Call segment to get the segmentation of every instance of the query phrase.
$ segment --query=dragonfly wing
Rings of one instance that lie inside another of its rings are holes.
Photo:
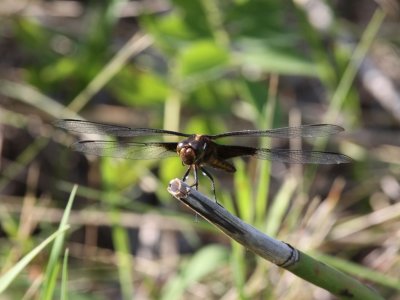
[[[72,145],[73,150],[98,156],[105,156],[135,160],[158,159],[165,158],[177,155],[176,152],[177,143],[120,143],[113,141],[81,141]]]
[[[254,157],[259,159],[263,159],[273,161],[278,161],[286,163],[301,164],[335,164],[348,163],[353,162],[351,158],[343,154],[330,152],[308,151],[299,150],[275,149],[260,148],[255,150]]]
[[[63,119],[53,122],[54,126],[70,131],[79,133],[94,134],[109,135],[121,137],[151,136],[164,135],[171,135],[187,137],[192,135],[173,131],[159,129],[145,128],[132,128],[123,126],[104,124],[95,122],[91,122],[82,120]]]
[[[304,137],[309,138],[326,136],[339,133],[344,130],[342,127],[336,125],[328,124],[313,124],[311,125],[304,125],[292,127],[288,127],[272,129],[268,130],[248,130],[236,131],[213,135],[209,135],[210,139],[215,139],[232,136],[239,137],[262,137],[283,138],[287,138]]]
[[[353,162],[351,158],[343,154],[330,152],[308,151],[299,150],[281,149],[255,148],[243,146],[238,146],[218,145],[216,154],[218,158],[224,160],[235,157],[242,156],[252,156],[260,159],[287,163],[310,164],[335,164],[348,163]]]
[[[215,144],[217,145],[216,150],[216,157],[221,160],[226,160],[234,157],[243,156],[251,156],[255,155],[258,149],[250,147],[233,145],[219,145]]]

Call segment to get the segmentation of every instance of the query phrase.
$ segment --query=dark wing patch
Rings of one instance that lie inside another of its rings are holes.
[[[62,119],[63,120],[58,120],[53,123],[54,126],[73,132],[91,134],[109,135],[119,137],[127,137],[146,136],[169,135],[173,135],[177,136],[188,137],[192,135],[173,131],[159,129],[145,128],[132,128],[123,126],[104,124],[95,122],[91,122],[82,120]]]
[[[176,151],[177,143],[120,143],[112,141],[80,141],[72,145],[73,150],[84,153],[99,156],[104,156],[128,159],[135,160],[158,159],[176,156]]]
[[[342,127],[336,125],[328,124],[315,124],[311,125],[304,125],[293,127],[289,127],[279,128],[267,130],[248,130],[236,131],[213,135],[207,135],[212,139],[216,139],[224,137],[234,136],[241,137],[261,137],[284,138],[290,138],[301,137],[310,138],[326,136],[339,133],[344,130]]]
[[[216,154],[218,159],[225,160],[235,157],[244,156],[251,156],[256,154],[257,148],[248,147],[244,146],[228,145],[216,145]]]

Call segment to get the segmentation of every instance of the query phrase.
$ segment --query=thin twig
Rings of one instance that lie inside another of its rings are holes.
[[[169,183],[168,191],[176,198],[221,230],[228,236],[244,246],[249,250],[269,261],[322,288],[343,299],[384,299],[373,290],[351,277],[299,251],[290,245],[272,238],[264,234],[255,228],[245,223],[240,219],[230,213],[217,203],[178,179],[174,179]]]

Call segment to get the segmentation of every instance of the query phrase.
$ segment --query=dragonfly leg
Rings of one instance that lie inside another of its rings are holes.
[[[187,182],[186,181],[189,175],[191,168],[191,166],[189,166],[189,167],[185,173],[182,179],[183,182]]]
[[[210,179],[212,186],[212,191],[214,195],[215,202],[219,204],[217,200],[215,187],[215,183],[213,177],[211,175],[205,168],[201,167],[200,168],[203,174],[204,175]]]
[[[191,186],[194,186],[197,191],[198,189],[199,182],[198,175],[198,167],[195,165],[193,165],[194,171],[194,184]]]
[[[182,179],[183,182],[187,182],[186,181],[189,175],[191,170],[192,170],[192,166],[189,166],[184,175]],[[195,186],[196,190],[198,189],[197,171],[196,167],[194,171],[195,182],[191,187]],[[198,215],[196,212],[195,217],[195,222],[198,222]]]
[[[193,169],[194,170],[193,175],[194,173],[194,183],[189,186],[194,187],[195,187],[196,190],[198,190],[199,181],[198,178],[198,169],[196,165],[191,165],[187,170],[184,175],[182,181],[185,182],[186,182],[187,179],[191,170]]]

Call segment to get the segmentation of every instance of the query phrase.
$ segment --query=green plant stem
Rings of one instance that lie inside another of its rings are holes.
[[[320,287],[343,299],[381,300],[383,298],[373,290],[364,285],[357,280],[299,251],[286,243],[276,240],[268,236],[234,216],[222,207],[199,192],[191,188],[185,183],[178,179],[170,181],[168,189],[169,193],[215,226],[228,236],[244,246],[248,250],[267,260]]]
[[[321,287],[342,299],[383,300],[384,298],[382,297],[373,290],[364,285],[355,279],[321,262],[320,262],[304,253],[299,252],[299,259],[297,263],[286,268],[287,270],[300,277],[320,287]]]
[[[226,49],[229,49],[230,39],[228,34],[225,30],[223,26],[223,20],[221,12],[218,6],[219,2],[212,0],[202,0],[201,2],[205,11],[205,14],[210,27],[216,41],[219,45]]]
[[[256,220],[256,224],[262,224],[265,220],[268,203],[268,197],[270,181],[271,162],[265,160],[259,162],[259,177],[257,191],[255,199],[256,203],[256,210],[255,214]],[[264,107],[263,114],[260,115],[261,119],[258,124],[259,128],[272,128],[276,106],[278,89],[279,77],[274,74],[270,76],[268,94],[268,98]],[[263,146],[270,147],[270,141],[266,139],[262,139]]]

